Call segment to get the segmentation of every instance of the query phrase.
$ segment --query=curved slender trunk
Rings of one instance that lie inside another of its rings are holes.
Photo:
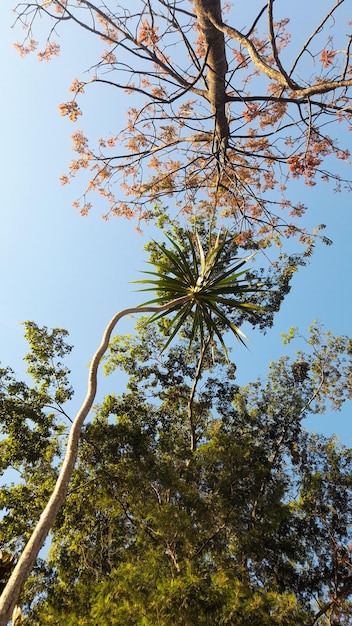
[[[154,313],[172,308],[177,303],[181,304],[188,299],[188,295],[172,301],[160,307],[150,306],[136,307],[125,309],[115,314],[108,324],[103,335],[102,341],[91,362],[88,379],[88,391],[83,403],[72,424],[68,439],[65,457],[53,492],[35,527],[33,532],[0,597],[0,626],[6,626],[9,620],[24,585],[29,576],[34,564],[59,511],[65,500],[69,483],[77,457],[80,434],[84,421],[90,410],[95,398],[97,387],[97,373],[99,364],[108,346],[113,329],[119,320],[124,316],[137,313]]]

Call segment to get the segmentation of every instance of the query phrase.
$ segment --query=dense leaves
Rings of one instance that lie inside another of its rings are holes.
[[[20,549],[33,527],[37,517],[41,513],[43,502],[50,495],[57,472],[57,464],[61,451],[61,437],[65,429],[66,416],[62,404],[71,398],[73,393],[67,381],[69,370],[61,361],[72,349],[64,342],[68,332],[57,328],[50,333],[46,327],[40,328],[33,322],[27,322],[25,326],[25,336],[29,343],[31,350],[26,359],[33,381],[32,385],[17,380],[13,372],[8,368],[0,368],[0,472],[6,476],[7,470],[12,470],[10,477],[16,482],[0,487],[0,507],[8,511],[1,521],[0,544],[6,540],[6,544],[10,550]]]
[[[156,328],[139,321],[137,336],[118,336],[112,343],[106,367],[112,377],[117,369],[128,375],[126,392],[106,397],[83,433],[79,457],[65,506],[52,531],[52,547],[47,566],[40,562],[23,595],[25,624],[72,624],[170,625],[219,624],[288,626],[336,623],[348,624],[351,616],[351,539],[352,452],[335,439],[305,432],[304,420],[309,414],[318,415],[332,403],[335,409],[351,397],[351,340],[334,336],[314,324],[299,357],[285,357],[270,366],[268,377],[240,388],[236,383],[233,365],[227,365],[222,354],[199,348],[199,361],[189,357],[187,338],[160,354],[165,339]],[[6,509],[1,539],[5,550],[18,544],[36,512],[11,497],[16,485],[2,491]],[[284,341],[300,341],[294,328]],[[297,363],[304,363],[304,375],[297,380]],[[23,467],[27,464],[27,445],[22,445]],[[40,488],[34,496],[39,505],[43,498]],[[3,433],[10,426],[2,417]],[[34,472],[32,480],[40,484],[39,476]],[[42,441],[52,438],[48,431]]]
[[[6,579],[14,566],[14,558],[11,554],[1,551],[0,552],[0,594],[5,586]]]

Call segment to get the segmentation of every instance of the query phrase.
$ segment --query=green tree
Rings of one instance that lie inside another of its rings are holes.
[[[137,324],[137,335],[116,336],[110,345],[105,371],[113,376],[117,370],[127,375],[127,391],[119,396],[109,395],[96,409],[94,418],[83,428],[81,444],[65,507],[60,511],[52,531],[52,546],[47,565],[38,567],[25,589],[23,612],[28,624],[51,624],[192,625],[196,624],[277,625],[348,624],[351,617],[351,523],[352,453],[336,439],[306,432],[303,421],[309,414],[318,415],[330,408],[338,410],[344,401],[351,398],[351,340],[325,332],[316,324],[312,326],[305,350],[271,364],[267,378],[239,387],[236,383],[233,364],[227,363],[223,353],[198,344],[198,362],[189,355],[187,335],[161,352],[166,340],[162,331],[141,319]],[[6,548],[22,542],[21,531],[14,537],[12,520],[21,515],[21,503],[10,498],[15,486],[6,491],[7,512],[2,541]],[[284,341],[297,341],[298,335],[293,328]],[[25,522],[31,526],[30,511]],[[23,445],[23,460],[27,453]]]
[[[101,360],[109,344],[112,331],[120,318],[133,313],[153,313],[159,319],[171,314],[177,314],[171,322],[179,330],[191,320],[190,346],[199,335],[201,355],[209,344],[214,345],[214,334],[226,352],[222,334],[227,327],[239,338],[239,328],[229,318],[232,310],[248,311],[252,312],[259,307],[246,299],[248,293],[259,289],[236,271],[244,262],[233,264],[233,240],[218,236],[213,243],[210,239],[208,250],[204,251],[200,237],[196,231],[194,242],[191,236],[186,237],[188,248],[171,240],[176,253],[159,246],[159,253],[165,256],[165,261],[152,260],[159,271],[157,281],[152,280],[153,290],[158,289],[158,298],[152,301],[160,306],[141,306],[123,310],[114,315],[105,330],[101,344],[93,357],[89,370],[88,391],[81,407],[72,423],[67,442],[65,456],[50,497],[0,597],[0,625],[6,623],[59,511],[65,500],[68,486],[76,460],[82,426],[94,402],[97,389],[97,371]],[[37,383],[44,376],[39,388],[45,402],[50,398],[46,390],[56,384],[53,400],[57,403],[67,399],[67,391],[62,392],[61,384],[66,381],[66,371],[60,372],[61,363],[54,367],[52,362],[55,349],[60,357],[67,348],[59,336],[59,344],[49,345],[49,352],[43,351],[43,338],[45,334],[33,324],[29,324],[27,333],[32,346],[32,354],[27,357],[29,364],[28,371]],[[222,257],[225,253],[227,263],[225,267]],[[214,317],[220,321],[222,328],[216,324]]]

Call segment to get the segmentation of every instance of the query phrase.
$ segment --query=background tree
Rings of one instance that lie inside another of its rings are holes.
[[[48,37],[38,54],[41,61],[59,53],[58,37],[61,29],[71,24],[101,44],[101,56],[90,69],[88,79],[75,78],[71,86],[72,98],[59,107],[75,123],[81,114],[82,93],[103,86],[110,88],[111,100],[126,93],[134,98],[125,124],[116,121],[116,128],[109,137],[89,139],[81,129],[73,134],[73,146],[77,155],[61,182],[66,183],[81,170],[89,172],[86,192],[75,204],[85,215],[91,207],[89,194],[96,191],[106,198],[109,206],[107,214],[150,220],[166,198],[173,197],[179,210],[186,214],[213,213],[231,218],[239,243],[254,240],[263,247],[275,237],[298,235],[306,241],[305,227],[296,221],[305,211],[305,205],[293,202],[284,194],[290,179],[302,178],[307,185],[314,185],[319,180],[332,181],[337,191],[351,186],[341,173],[341,163],[334,171],[332,158],[349,161],[347,145],[339,145],[334,127],[349,128],[351,119],[350,92],[352,82],[349,2],[320,2],[314,9],[316,22],[311,32],[305,32],[305,23],[290,36],[290,7],[285,3],[269,0],[263,5],[256,2],[231,5],[217,1],[201,0],[190,1],[140,0],[132,5],[108,0],[98,5],[88,0],[37,0],[16,5],[17,22],[25,27],[25,40],[17,45],[21,55],[37,50],[36,27],[47,23]],[[103,108],[97,117],[104,117]]]
[[[244,317],[258,309],[258,305],[248,302],[248,294],[259,289],[262,291],[262,285],[253,284],[245,277],[246,271],[237,272],[248,259],[233,262],[233,239],[219,233],[214,243],[210,232],[208,248],[204,250],[200,235],[196,231],[193,236],[186,232],[183,245],[169,239],[174,249],[170,251],[156,243],[161,260],[150,262],[158,268],[158,272],[151,272],[158,279],[139,282],[151,282],[153,291],[158,290],[158,296],[151,303],[122,310],[115,314],[105,328],[101,343],[93,356],[89,369],[87,394],[72,423],[69,433],[62,465],[49,498],[0,597],[0,625],[5,626],[41,549],[61,507],[65,501],[68,486],[77,457],[80,436],[83,424],[91,409],[96,396],[98,367],[108,347],[113,330],[121,318],[136,313],[153,313],[151,321],[173,315],[164,334],[174,326],[165,347],[185,324],[191,323],[190,347],[198,337],[202,355],[209,345],[214,349],[215,339],[219,341],[226,355],[226,349],[222,334],[229,328],[235,336],[243,342],[239,328],[229,317],[229,312],[239,310]],[[43,375],[43,367],[46,378],[39,388],[45,390],[57,381],[56,370],[52,363],[54,343],[49,354],[43,351],[43,333],[33,324],[29,324],[27,332],[33,344],[33,355],[28,355],[29,366],[28,371],[36,381]],[[54,396],[56,403],[66,396],[59,387]],[[65,382],[66,370],[57,378],[60,383]],[[68,349],[59,342],[57,351]],[[45,404],[48,396],[44,393]]]
[[[56,521],[48,564],[40,563],[23,596],[25,624],[173,624],[177,624],[302,625],[348,624],[351,617],[351,452],[336,439],[307,433],[303,421],[310,413],[318,416],[331,406],[336,410],[351,396],[351,339],[333,336],[315,324],[311,328],[305,350],[270,365],[268,377],[239,388],[235,381],[233,364],[226,364],[223,353],[206,350],[198,362],[190,358],[187,336],[160,353],[166,339],[157,327],[138,321],[136,335],[117,336],[112,343],[105,369],[111,375],[122,371],[129,380],[125,394],[107,396],[83,431],[78,461],[66,504]],[[33,524],[34,508],[23,511],[21,501],[12,498],[16,485],[2,490],[6,522],[2,527],[2,545],[11,550],[23,541],[21,534]],[[26,467],[31,439],[17,454],[19,468]],[[296,363],[305,363],[305,375],[297,382]],[[50,435],[47,431],[38,455],[43,458]],[[293,328],[284,341],[297,341],[297,332]],[[13,523],[22,514],[25,523],[21,529]],[[39,488],[34,491],[37,503],[44,497]],[[10,427],[2,412],[3,434]],[[191,432],[196,426],[196,444],[191,446]],[[11,438],[3,444],[11,449]]]

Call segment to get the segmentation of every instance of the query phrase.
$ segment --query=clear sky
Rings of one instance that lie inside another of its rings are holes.
[[[142,300],[129,282],[138,279],[137,270],[143,269],[144,247],[150,233],[147,229],[143,236],[136,232],[135,223],[116,218],[106,222],[99,217],[106,210],[98,201],[89,218],[81,218],[70,204],[84,189],[79,177],[72,185],[61,187],[58,180],[72,158],[70,134],[76,129],[71,122],[59,115],[58,104],[70,98],[68,89],[74,77],[79,77],[95,58],[93,48],[75,31],[62,38],[62,55],[48,63],[38,63],[35,56],[21,59],[11,44],[22,36],[19,30],[11,31],[13,0],[3,0],[0,4],[0,54],[1,76],[0,111],[1,137],[0,246],[1,282],[0,315],[0,362],[9,365],[22,377],[24,370],[23,357],[26,351],[20,322],[29,319],[43,325],[66,328],[75,347],[70,363],[77,404],[85,397],[88,362],[100,342],[104,327],[115,311],[138,303]],[[279,334],[297,325],[303,334],[316,317],[336,334],[351,334],[351,234],[352,230],[351,195],[334,195],[327,185],[310,189],[297,185],[297,198],[309,206],[311,225],[327,223],[326,234],[335,241],[332,247],[318,246],[309,266],[295,276],[292,289],[277,317],[274,328],[264,336],[251,332],[251,343],[248,351],[238,345],[234,347],[240,384],[265,374],[268,363],[286,352]],[[351,443],[352,428],[349,406],[339,414],[313,421],[310,426],[327,434],[337,432],[347,444]],[[96,90],[84,122],[93,129],[99,114],[99,98],[108,95]],[[114,118],[126,114],[115,97],[107,123],[113,125]],[[104,384],[104,390],[119,392],[120,382],[115,378]],[[126,320],[117,328],[117,333],[133,331],[133,322]]]

